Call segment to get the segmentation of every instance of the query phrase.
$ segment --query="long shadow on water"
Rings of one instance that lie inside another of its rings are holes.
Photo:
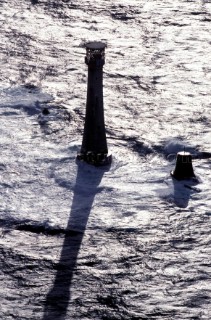
[[[188,207],[189,201],[192,193],[195,192],[200,192],[200,188],[199,190],[196,186],[198,183],[198,181],[193,179],[188,180],[178,181],[176,179],[172,178],[174,189],[174,201],[177,206],[181,208],[185,208]]]
[[[186,188],[185,187],[183,182],[175,180],[176,179],[172,178],[173,182],[174,190],[174,201],[177,206],[181,208],[185,208],[188,207],[189,201],[191,194],[190,189]]]
[[[79,162],[72,204],[70,214],[60,258],[57,268],[57,271],[54,283],[46,298],[44,312],[43,320],[64,320],[66,315],[69,302],[71,298],[71,286],[73,275],[77,262],[77,258],[83,238],[95,196],[98,191],[98,187],[105,171],[108,168],[102,167],[96,168]]]

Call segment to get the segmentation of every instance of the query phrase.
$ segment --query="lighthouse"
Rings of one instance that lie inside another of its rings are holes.
[[[182,151],[177,153],[176,165],[174,170],[171,172],[171,176],[178,180],[194,179],[194,177],[196,181],[196,178],[193,170],[192,161],[192,155],[188,152]]]
[[[86,51],[85,62],[88,67],[88,75],[87,92],[86,109],[84,129],[82,144],[80,153],[77,155],[77,159],[82,160],[88,163],[97,166],[110,164],[111,160],[111,156],[108,155],[108,151],[105,128],[104,115],[103,92],[103,66],[105,63],[105,52],[106,44],[101,42],[90,42],[86,44]]]

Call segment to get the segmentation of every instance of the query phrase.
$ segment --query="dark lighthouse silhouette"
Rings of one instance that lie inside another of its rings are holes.
[[[101,42],[90,42],[86,44],[86,53],[85,62],[88,66],[88,77],[87,92],[86,111],[84,129],[82,144],[80,153],[77,155],[77,159],[82,160],[88,163],[96,166],[107,165],[111,163],[111,155],[108,155],[108,151],[105,128],[104,115],[103,92],[103,66],[105,63],[105,52],[106,44]]]

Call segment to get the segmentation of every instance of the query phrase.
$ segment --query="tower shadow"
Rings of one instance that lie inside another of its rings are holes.
[[[186,208],[188,205],[190,197],[190,189],[185,188],[184,183],[180,181],[178,181],[173,178],[172,177],[174,189],[174,202],[176,205],[177,206],[181,208]]]
[[[178,207],[183,208],[187,208],[188,206],[191,195],[194,192],[200,192],[200,191],[196,186],[198,182],[196,181],[198,180],[187,180],[179,181],[173,178],[172,178],[174,189],[174,202]]]
[[[99,191],[98,186],[104,174],[108,167],[92,167],[84,163],[79,162],[78,167],[73,199],[69,218],[59,262],[57,266],[57,271],[52,288],[47,295],[45,303],[43,320],[64,320],[66,315],[69,302],[71,298],[71,287],[74,271],[76,267],[78,255],[92,207],[95,196]]]

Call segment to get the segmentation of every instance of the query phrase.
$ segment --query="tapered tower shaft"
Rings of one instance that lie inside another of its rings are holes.
[[[78,158],[95,165],[99,165],[107,163],[108,157],[108,151],[106,138],[104,116],[103,93],[103,66],[105,62],[105,50],[106,44],[99,42],[91,42],[86,45],[86,53],[85,62],[88,66],[88,79],[87,90],[86,111],[84,129],[81,151],[80,155],[78,155]]]

